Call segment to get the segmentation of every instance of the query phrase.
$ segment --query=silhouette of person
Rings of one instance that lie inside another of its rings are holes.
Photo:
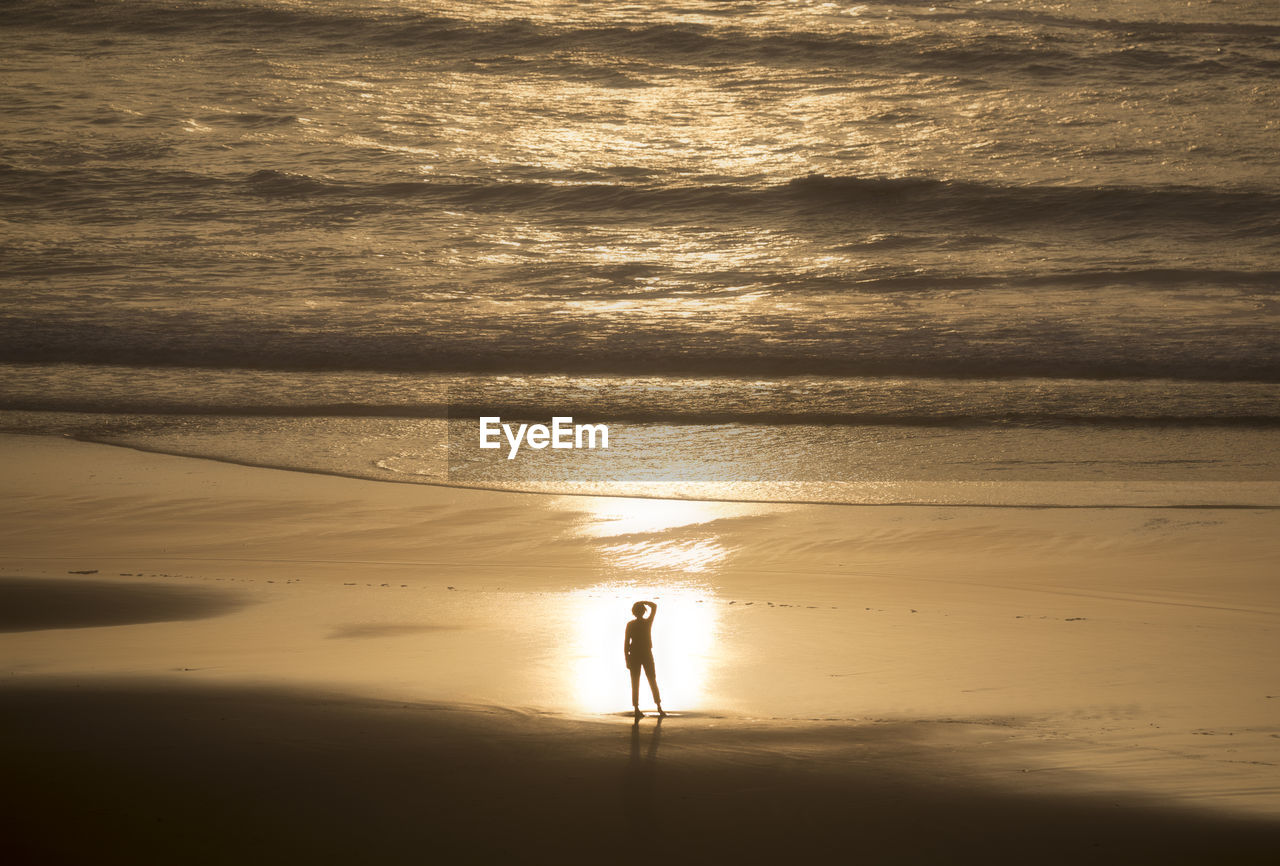
[[[646,675],[652,695],[660,716],[667,716],[661,705],[661,699],[656,679],[651,633],[653,621],[656,616],[656,604],[650,601],[639,601],[632,606],[633,620],[627,623],[624,641],[624,654],[631,681],[634,716],[637,720],[644,716],[639,707],[639,679],[642,668]],[[646,608],[649,608],[649,617],[645,617]]]

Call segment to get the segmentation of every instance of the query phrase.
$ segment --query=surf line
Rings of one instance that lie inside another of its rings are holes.
[[[500,416],[480,416],[479,421],[479,448],[484,449],[501,449],[500,434],[504,436],[509,447],[508,460],[515,458],[522,444],[539,451],[549,446],[554,449],[597,449],[597,437],[602,449],[609,449],[609,430],[607,424],[574,424],[572,416],[553,416],[550,425],[522,423],[515,427],[511,424],[502,423]]]

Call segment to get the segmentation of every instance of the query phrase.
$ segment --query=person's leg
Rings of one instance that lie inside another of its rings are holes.
[[[655,664],[652,655],[643,661],[643,666],[651,691],[654,701],[661,712],[661,699],[659,690],[656,679],[656,675]]]
[[[638,711],[638,701],[639,683],[641,668],[639,664],[633,664],[629,669],[631,684],[631,690],[633,707]]]

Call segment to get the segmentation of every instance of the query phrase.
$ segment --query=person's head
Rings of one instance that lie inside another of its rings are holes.
[[[644,603],[638,602],[632,605],[631,611],[632,611],[634,617],[641,618],[646,609]]]

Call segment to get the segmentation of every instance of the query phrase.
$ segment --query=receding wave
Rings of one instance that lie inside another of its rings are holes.
[[[582,183],[434,181],[355,185],[270,170],[255,172],[243,181],[246,190],[260,195],[365,197],[399,199],[436,199],[455,205],[523,207],[572,211],[741,212],[775,211],[780,206],[803,211],[876,210],[935,221],[943,217],[978,219],[991,223],[1062,222],[1079,220],[1134,219],[1162,222],[1253,224],[1280,229],[1280,195],[1270,190],[1231,190],[1193,186],[1140,187],[1102,186],[1006,186],[920,177],[884,178],[812,174],[780,184],[762,186],[731,184],[664,186]]]
[[[971,407],[939,408],[929,412],[916,405],[901,411],[830,410],[821,407],[781,409],[714,409],[664,405],[652,407],[605,402],[580,401],[574,410],[578,417],[598,422],[679,425],[739,424],[744,425],[886,426],[937,427],[1060,427],[1067,425],[1134,427],[1241,427],[1265,429],[1280,428],[1280,416],[1256,409],[1254,414],[1229,414],[1220,406],[1209,407],[1204,414],[1164,415],[1154,406],[1149,413],[1136,412],[1117,414],[1082,406],[1076,411],[974,411]],[[509,421],[543,422],[564,411],[563,401],[525,401],[514,403],[468,403],[462,402],[386,405],[351,403],[322,404],[186,403],[178,401],[131,402],[126,400],[26,400],[0,398],[0,411],[77,413],[81,414],[202,416],[222,418],[322,418],[469,419],[495,415]]]
[[[1120,32],[1130,38],[1148,38],[1157,36],[1224,35],[1255,37],[1267,37],[1280,36],[1280,24],[1251,22],[1165,21],[1141,19],[1088,18],[1021,9],[1006,9],[977,7],[968,9],[935,8],[926,13],[907,13],[909,17],[927,21],[1004,21],[1012,23],[1085,30],[1097,32]]]
[[[1264,190],[1232,190],[1193,186],[1006,186],[925,178],[868,178],[814,174],[788,182],[786,191],[804,203],[824,207],[887,207],[927,216],[940,214],[958,218],[979,218],[992,223],[1069,222],[1123,219],[1163,222],[1192,221],[1219,224],[1224,220],[1236,225],[1276,226],[1280,216],[1280,195]]]
[[[294,371],[366,371],[500,374],[778,376],[817,375],[840,376],[974,378],[1172,379],[1190,381],[1280,382],[1280,345],[1264,321],[1208,337],[1192,330],[1151,339],[1146,346],[1132,345],[1121,332],[1105,340],[1083,339],[1073,331],[1059,334],[1031,326],[1007,329],[998,341],[935,327],[916,327],[907,333],[890,321],[875,328],[855,322],[805,322],[816,331],[802,340],[761,344],[749,329],[683,332],[664,322],[601,333],[608,324],[588,318],[561,323],[554,333],[532,334],[522,320],[473,322],[465,329],[442,322],[380,333],[359,333],[359,320],[334,320],[326,331],[304,330],[281,322],[209,317],[194,328],[190,317],[177,314],[111,322],[52,316],[35,318],[13,313],[0,317],[0,361],[19,363],[58,363]]]
[[[1110,222],[1139,223],[1143,226],[1185,224],[1246,234],[1280,233],[1280,194],[1270,189],[1227,189],[1203,186],[1093,186],[1003,185],[922,177],[884,178],[813,174],[772,185],[733,184],[654,185],[605,183],[499,182],[466,179],[362,183],[334,180],[266,168],[237,178],[180,171],[151,171],[133,168],[50,170],[0,165],[0,202],[28,206],[107,207],[125,198],[135,203],[148,199],[169,207],[178,193],[195,196],[206,190],[212,194],[213,214],[227,208],[226,195],[309,200],[318,208],[347,208],[354,202],[364,210],[431,203],[453,207],[608,215],[725,216],[740,219],[821,214],[883,217],[924,225],[966,223],[1013,226],[1029,224],[1075,226]]]
[[[1049,28],[1084,28],[1107,32],[1121,30],[1133,38],[1151,37],[1159,48],[1107,50],[1087,39],[1047,44],[1033,33],[985,34],[971,39],[954,30],[899,36],[894,29],[856,26],[838,30],[787,31],[757,30],[732,24],[646,22],[551,24],[519,19],[476,21],[422,12],[373,9],[363,12],[253,4],[164,2],[105,3],[89,0],[15,3],[5,10],[9,26],[37,26],[77,32],[114,32],[162,36],[187,35],[204,41],[212,36],[316,43],[335,51],[365,47],[448,55],[481,67],[511,60],[513,55],[526,65],[529,55],[548,55],[546,64],[575,53],[680,65],[734,62],[774,66],[819,66],[835,62],[939,72],[998,69],[1083,75],[1153,64],[1171,76],[1181,68],[1201,74],[1231,74],[1274,68],[1274,60],[1236,55],[1229,64],[1207,63],[1204,51],[1159,42],[1159,37],[1173,35],[1234,36],[1251,39],[1265,50],[1278,27],[1262,24],[1171,24],[1059,18],[1030,14],[1006,16],[1012,23]]]
[[[1035,287],[1100,288],[1119,285],[1132,286],[1139,285],[1153,288],[1198,285],[1280,288],[1280,271],[1270,270],[1247,271],[1243,270],[1206,268],[1146,268],[1137,267],[1085,270],[1067,270],[1043,273],[1025,272],[1000,272],[988,274],[970,274],[926,273],[866,278],[855,283],[857,288],[885,291],[926,288],[943,290],[980,289],[1001,286]]]

